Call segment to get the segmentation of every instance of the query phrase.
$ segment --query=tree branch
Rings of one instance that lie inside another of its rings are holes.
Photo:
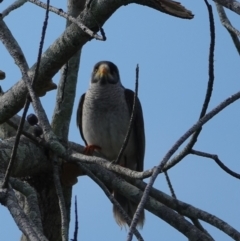
[[[240,33],[237,29],[233,27],[226,14],[224,9],[221,5],[216,2],[215,4],[216,4],[217,11],[221,22],[224,27],[226,28],[230,35],[237,50],[240,55],[240,43],[239,39]]]
[[[201,112],[199,118],[200,119],[205,115],[209,105],[213,89],[214,79],[214,59],[215,39],[215,30],[214,19],[212,9],[212,7],[205,1],[207,8],[209,16],[210,34],[210,43],[209,52],[208,65],[209,63],[208,69],[208,73],[209,79],[204,101],[203,103]],[[183,158],[189,154],[189,152],[193,147],[197,141],[197,139],[201,132],[202,128],[199,128],[192,136],[189,142],[180,153],[176,156],[170,161],[168,162],[164,168],[164,170],[166,170],[170,168],[180,162]]]
[[[136,70],[136,76],[135,87],[134,98],[133,103],[132,110],[130,118],[128,127],[127,132],[126,134],[122,145],[116,160],[112,161],[112,163],[119,164],[119,160],[120,161],[128,143],[133,126],[134,118],[135,120],[136,110],[136,101],[138,97],[138,87],[139,71],[139,67],[137,63]]]
[[[20,7],[28,1],[26,0],[16,0],[15,2],[8,7],[2,12],[2,16],[1,17],[3,18],[7,16],[8,14],[14,10],[15,10]]]
[[[40,231],[41,232],[43,231],[42,227],[41,216],[39,208],[37,196],[36,192],[33,187],[30,186],[27,182],[23,182],[19,180],[16,178],[10,178],[10,183],[15,190],[16,190],[26,197],[26,200],[28,204],[28,215],[36,226]]]
[[[216,217],[192,206],[175,199],[151,187],[150,196],[155,199],[150,202],[151,203],[147,202],[146,207],[147,209],[179,230],[176,226],[180,225],[185,231],[185,232],[192,227],[189,223],[182,222],[182,219],[177,218],[169,214],[169,212],[164,209],[164,206],[158,206],[162,203],[177,211],[180,211],[182,215],[192,218],[199,219],[204,221],[218,228],[230,236],[235,238],[235,240],[239,239],[240,235],[238,231],[234,229],[229,225]],[[108,171],[104,169],[100,166],[96,164],[85,164],[87,168],[93,172],[97,177],[110,187],[118,191],[123,195],[135,202],[138,203],[142,195],[142,193],[131,184],[118,177],[113,173]],[[18,160],[15,165],[13,170],[17,175],[24,172],[18,172],[14,169],[18,166],[16,165],[24,166],[26,169],[25,175],[36,175],[36,169],[40,173],[48,171],[49,166],[44,166],[44,160],[45,156],[39,151],[39,147],[37,148],[34,143],[25,142],[25,146],[23,148],[25,156],[18,155],[16,160]],[[9,160],[7,156],[1,156],[1,153],[5,153],[7,151],[6,146],[1,146],[4,143],[8,143],[6,141],[0,142],[0,164],[5,160]],[[146,185],[141,181],[137,181],[133,182],[142,190],[146,189]],[[20,143],[19,150],[23,145],[23,140]],[[38,163],[34,164],[37,158]],[[159,202],[159,204],[156,204],[156,200]],[[142,186],[138,186],[140,182]],[[36,153],[37,150],[39,153]],[[49,164],[49,161],[46,163]]]
[[[41,237],[45,237],[42,234],[40,238],[36,232],[37,229],[33,223],[34,222],[31,222],[27,216],[23,211],[19,205],[14,193],[12,189],[8,187],[7,191],[6,189],[2,189],[0,190],[2,198],[1,196],[0,200],[1,204],[7,207],[9,210],[15,222],[21,231],[32,241],[42,241]]]
[[[60,81],[59,81],[57,94],[56,103],[52,119],[51,125],[55,134],[58,136],[63,143],[67,143],[68,139],[69,126],[72,114],[74,104],[79,67],[81,53],[80,49],[62,68]],[[76,1],[68,0],[68,12],[72,17],[77,17],[83,9],[85,1]],[[66,26],[67,27],[72,24],[70,21],[67,21]]]
[[[151,197],[155,198],[156,200],[174,210],[189,218],[199,219],[217,228],[225,233],[231,237],[235,240],[239,240],[240,238],[240,234],[237,230],[232,227],[227,223],[215,216],[200,209],[196,208],[191,205],[186,203],[179,200],[177,200],[166,194],[152,187],[150,193]],[[147,185],[147,184],[141,181],[137,180],[134,183],[137,187],[144,191]]]
[[[63,17],[75,24],[85,32],[93,38],[104,41],[107,40],[104,37],[97,34],[92,31],[83,24],[78,20],[64,12],[62,9],[58,9],[52,6],[49,6],[49,9],[50,11],[55,13],[62,17]],[[47,5],[44,3],[38,0],[27,0],[30,2],[36,4],[36,5],[41,7],[45,9],[47,9]]]
[[[194,125],[181,137],[178,140],[166,154],[160,163],[156,168],[153,173],[148,184],[145,189],[144,193],[138,206],[134,216],[131,224],[130,229],[128,236],[128,240],[131,240],[132,236],[131,227],[134,227],[137,223],[138,219],[137,218],[139,214],[143,209],[150,191],[159,173],[162,172],[164,167],[170,158],[178,149],[183,143],[188,138],[197,130],[201,127],[208,121],[226,107],[235,101],[240,98],[240,92],[238,92],[234,95],[233,95],[224,101],[219,105],[216,107],[202,118]]]
[[[78,231],[78,215],[77,206],[78,208],[77,201],[77,196],[75,196],[75,224],[74,231],[74,235],[73,239],[70,240],[73,241],[77,241]]]
[[[200,231],[193,225],[189,221],[185,220],[182,216],[173,211],[151,197],[147,197],[145,208],[154,214],[159,217],[187,237],[192,240],[207,240],[212,241],[209,237]],[[144,193],[138,189],[124,180],[115,174],[103,169],[102,167],[97,167],[97,165],[92,165],[86,165],[95,175],[107,185],[109,186],[132,201],[138,203]]]
[[[131,224],[131,220],[129,216],[128,216],[126,212],[122,207],[117,201],[103,182],[94,174],[93,173],[89,168],[84,165],[80,164],[78,164],[95,183],[100,186],[100,187],[108,198],[112,203],[114,205],[115,205],[123,216],[126,221],[126,222],[129,226]],[[144,241],[141,235],[136,228],[133,231],[133,232],[138,240],[140,241]]]
[[[240,174],[237,173],[231,170],[226,166],[225,166],[223,162],[220,161],[217,155],[211,154],[208,153],[195,150],[192,149],[190,152],[190,154],[191,154],[199,156],[208,158],[212,159],[217,163],[220,168],[230,175],[238,179],[240,179]]]
[[[41,94],[53,89],[53,84],[50,84],[52,78],[58,71],[86,42],[90,40],[90,37],[76,25],[72,23],[64,32],[45,52],[42,56],[40,65],[38,78],[36,84],[36,93]],[[117,1],[111,0],[107,1],[101,0],[99,1],[94,1],[94,4],[91,4],[91,12],[95,14],[89,14],[89,9],[85,7],[85,8],[78,17],[77,20],[81,20],[81,22],[93,31],[98,31],[99,27],[103,25],[112,14],[120,7],[132,3],[148,6],[161,11],[170,10],[171,4],[180,9],[179,11],[185,13],[185,18],[192,18],[193,16],[190,11],[187,10],[178,3],[172,1],[166,0],[160,2],[157,0],[139,0],[135,1],[125,0]],[[4,95],[0,97],[0,123],[2,123],[17,113],[22,108],[27,93],[27,89],[22,79],[20,80],[8,91]],[[35,68],[35,64],[29,71],[30,76]],[[5,104],[7,100],[8,106],[6,111]],[[108,8],[110,4],[111,8]]]
[[[234,0],[212,0],[215,2],[229,9],[238,14],[240,14],[240,3]]]
[[[53,155],[52,161],[53,165],[53,176],[56,192],[58,199],[60,211],[61,217],[61,229],[62,241],[67,241],[68,239],[68,225],[69,221],[67,217],[66,207],[64,198],[62,188],[60,181],[59,174],[59,168],[58,161],[56,157],[56,155]]]

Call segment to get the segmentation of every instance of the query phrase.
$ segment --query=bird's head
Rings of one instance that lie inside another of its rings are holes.
[[[95,84],[96,83],[101,85],[112,84],[121,84],[119,73],[117,66],[113,63],[109,61],[103,61],[99,62],[94,66],[91,78],[91,84]]]

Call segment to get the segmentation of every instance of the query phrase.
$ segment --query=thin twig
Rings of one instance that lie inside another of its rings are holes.
[[[140,202],[134,215],[129,231],[127,240],[130,241],[132,238],[132,228],[136,227],[138,220],[138,216],[142,211],[146,202],[147,198],[152,187],[158,175],[163,169],[165,165],[173,154],[174,154],[183,143],[187,139],[197,130],[201,127],[208,121],[225,108],[229,105],[235,101],[240,98],[240,92],[237,92],[237,93],[233,95],[224,101],[207,114],[189,129],[185,134],[181,136],[168,152],[166,154],[160,163],[156,168],[153,173],[147,186],[144,192]]]
[[[77,241],[78,231],[78,218],[77,203],[77,196],[75,196],[75,223],[74,234],[74,238],[70,241]]]
[[[192,222],[199,230],[203,232],[211,238],[212,238],[208,232],[206,231],[198,220],[199,219],[194,218],[190,218]],[[177,201],[177,198],[172,185],[168,174],[167,171],[164,172],[168,185],[171,192],[171,196]],[[182,215],[180,210],[177,210],[180,215]]]
[[[14,189],[18,191],[20,193],[25,196],[27,204],[26,202],[27,207],[28,205],[28,210],[26,214],[31,220],[34,224],[34,230],[40,239],[42,241],[47,241],[47,238],[44,236],[43,231],[42,223],[41,219],[41,215],[38,202],[37,195],[35,189],[26,182],[23,182],[16,178],[12,178],[11,176],[10,181],[10,183]]]
[[[165,206],[169,207],[172,210],[174,210],[191,219],[193,219],[192,218],[201,220],[224,232],[226,234],[231,237],[235,240],[240,240],[240,235],[239,231],[230,226],[230,225],[219,218],[209,213],[195,207],[187,203],[175,199],[168,195],[153,187],[152,188],[150,192],[151,198],[153,198],[158,201],[157,202],[161,203]],[[136,187],[143,191],[144,191],[147,185],[147,184],[142,181],[136,179],[135,183]]]
[[[38,139],[32,134],[26,131],[22,130],[22,134],[28,138],[32,141],[36,143],[39,143]],[[7,124],[17,130],[18,129],[18,125],[13,122],[13,121],[9,119],[9,120],[6,121]]]
[[[49,11],[53,12],[57,14],[62,17],[66,18],[67,19],[78,26],[82,30],[93,38],[97,39],[98,40],[104,41],[107,39],[103,36],[105,35],[101,36],[96,33],[95,33],[83,24],[80,21],[64,12],[62,9],[58,9],[50,5],[49,6]],[[28,1],[37,5],[45,9],[47,8],[46,4],[38,0],[28,0]],[[101,33],[102,35],[102,32]]]
[[[112,203],[112,204],[116,206],[116,207],[122,215],[128,225],[130,226],[131,223],[131,219],[130,218],[122,207],[117,201],[114,197],[110,192],[103,182],[97,177],[87,168],[82,164],[78,164],[83,171],[95,182],[97,182],[95,183],[101,187],[99,188],[101,188]],[[134,231],[133,232],[136,237],[139,241],[144,241],[141,235],[136,228],[132,230]]]
[[[93,163],[101,166],[111,171],[113,171],[127,177],[135,179],[143,179],[147,178],[151,176],[155,167],[152,168],[143,172],[138,172],[118,165],[112,164],[107,160],[100,157],[92,156],[88,156],[77,153],[71,154],[70,156],[68,152],[65,153],[58,156],[69,161],[69,162],[76,163]],[[30,133],[23,130],[22,133],[25,136],[35,143],[40,145],[50,150],[51,149],[49,144],[43,139],[38,138],[33,135]],[[72,142],[68,142],[67,146],[71,147],[73,150],[78,152],[83,153],[84,149],[84,147]],[[18,128],[18,125],[13,122],[14,121],[8,120],[7,123],[12,127],[16,129]],[[100,153],[95,153],[98,154]]]
[[[205,115],[210,102],[211,97],[213,89],[214,79],[214,58],[215,38],[215,30],[214,19],[211,4],[210,6],[206,0],[204,0],[207,7],[209,16],[210,32],[210,46],[209,50],[208,69],[208,73],[209,77],[207,89],[205,96],[205,99],[202,108],[199,118],[200,119]],[[192,137],[188,145],[189,150],[194,146],[201,131],[203,129],[201,128],[195,132]]]
[[[128,177],[136,179],[142,179],[147,178],[151,176],[155,167],[152,168],[143,172],[139,172],[123,167],[119,165],[113,164],[105,159],[98,157],[93,156],[93,157],[88,156],[76,153],[75,153],[70,156],[69,157],[68,161],[78,163],[76,162],[85,163],[93,163],[98,164],[102,166],[111,171],[113,171],[122,175]]]
[[[190,153],[191,154],[197,155],[203,157],[209,158],[214,160],[219,166],[219,167],[232,176],[238,179],[240,179],[240,174],[237,173],[233,171],[226,166],[225,166],[223,162],[220,161],[217,155],[211,154],[208,153],[195,150],[192,149]]]
[[[128,127],[126,135],[124,141],[120,150],[117,159],[112,163],[119,164],[120,161],[128,143],[133,126],[133,124],[135,119],[136,111],[136,102],[138,94],[138,89],[139,71],[139,66],[137,63],[136,69],[136,73],[135,90],[133,104],[132,111]]]
[[[209,16],[210,30],[210,36],[211,40],[210,41],[209,54],[208,65],[209,63],[208,69],[208,73],[209,77],[208,84],[205,96],[205,98],[199,118],[200,119],[205,115],[210,102],[211,97],[213,89],[214,79],[214,59],[215,39],[215,31],[214,18],[211,5],[210,5],[205,1],[207,8]],[[197,141],[197,139],[202,129],[203,128],[199,128],[193,135],[189,142],[186,146],[178,155],[168,162],[164,168],[164,170],[168,170],[169,169],[181,161],[184,157],[188,155],[190,150],[191,150]]]
[[[0,37],[2,41],[5,45],[16,61],[22,73],[26,78],[24,78],[27,84],[30,88],[33,87],[38,75],[38,73],[42,51],[44,38],[45,38],[46,29],[48,17],[48,10],[47,10],[42,32],[38,56],[37,66],[34,75],[34,77],[31,84],[30,82],[31,82],[27,74],[27,71],[29,68],[23,53],[20,47],[17,42],[14,38],[11,33],[6,26],[3,21],[0,20],[1,21],[2,29],[4,28],[4,30],[2,34],[0,34]],[[12,151],[11,157],[7,168],[3,184],[3,188],[6,188],[8,184],[9,177],[13,166],[15,157],[17,152],[17,149],[22,131],[26,116],[30,103],[29,99],[27,97],[26,99],[23,112],[23,113],[17,132],[14,145]],[[6,41],[10,40],[9,41],[11,40],[11,44],[10,44]],[[12,45],[15,48],[11,49]],[[6,35],[3,34],[5,33]]]
[[[18,66],[22,74],[24,83],[27,87],[31,97],[33,107],[39,119],[42,129],[43,127],[44,137],[46,138],[54,144],[57,140],[57,138],[53,133],[46,114],[43,107],[42,106],[40,101],[32,87],[30,78],[28,75],[28,71],[29,69],[24,57],[23,53],[14,37],[12,35],[10,31],[2,19],[0,19],[0,25],[1,29],[0,34],[2,41],[8,51],[15,61],[15,62]],[[58,141],[58,145],[57,148],[59,148],[63,151],[65,150],[64,149]],[[54,149],[55,145],[52,145],[53,149]]]
[[[209,16],[210,32],[210,45],[209,50],[208,69],[208,77],[209,75],[208,85],[206,93],[205,98],[200,115],[199,119],[201,119],[206,113],[211,97],[213,89],[214,79],[214,59],[215,41],[215,29],[214,18],[212,8],[212,6],[208,4],[207,0],[204,0],[207,7]]]
[[[187,220],[183,219],[183,217],[171,209],[167,207],[160,202],[157,201],[151,197],[149,197],[146,204],[146,209],[158,217],[163,220],[183,234],[187,237],[192,238],[198,236],[198,240],[211,240],[206,235],[201,232]],[[99,168],[95,165],[87,165],[92,172],[101,180],[108,185],[113,189],[114,189],[123,195],[130,200],[136,203],[140,201],[143,192],[141,191],[133,185],[128,183],[123,179],[117,178],[117,176],[113,173],[103,169],[104,168]],[[141,183],[143,181],[138,181]]]
[[[5,9],[2,13],[2,17],[1,15],[2,18],[6,17],[9,13],[16,9],[20,7],[28,1],[26,0],[18,0],[16,1]]]
[[[109,161],[99,157],[82,155],[77,153],[73,154],[69,156],[69,153],[65,153],[65,155],[59,155],[59,157],[66,159],[70,162],[77,163],[93,163],[101,166],[111,171],[113,171],[120,174],[130,178],[138,179],[142,179],[147,178],[151,176],[153,172],[155,167],[152,168],[143,172],[139,172],[131,170],[128,169],[118,165],[112,164],[110,165]],[[193,154],[205,157],[214,159],[218,165],[231,175],[237,178],[240,178],[239,174],[234,172],[229,169],[218,159],[217,155],[211,154],[206,153],[194,150],[190,150],[190,154]],[[39,144],[44,147],[48,149],[50,149],[50,147],[47,142],[46,142],[42,139],[37,138],[33,135],[25,131],[22,131],[23,136],[24,135],[32,141],[37,144]],[[76,146],[74,150],[78,151],[83,152],[84,148],[84,147],[74,143],[70,142],[69,147]],[[16,129],[18,128],[18,126],[10,120],[6,122],[12,127]],[[224,168],[225,166],[226,170]]]
[[[240,36],[240,31],[232,26],[232,25],[226,14],[224,9],[222,5],[221,5],[216,2],[215,4],[216,4],[217,9],[220,19],[221,22],[224,27],[228,30],[233,33],[237,36]]]
[[[211,241],[215,241],[214,240],[207,230],[205,229],[204,228],[200,222],[197,218],[190,218],[192,222],[199,230],[203,232],[207,235],[213,240]]]
[[[99,25],[94,15],[89,8],[88,11],[89,9],[88,14],[91,14],[91,16],[95,22],[98,27],[99,30],[101,34],[103,39],[101,40],[105,41],[107,39],[106,36],[104,29],[103,30],[102,26]],[[88,5],[87,3],[87,7],[88,9]]]
[[[54,181],[56,192],[58,198],[60,211],[61,217],[61,229],[62,241],[67,241],[68,239],[68,220],[67,215],[65,202],[60,181],[59,174],[59,170],[58,161],[56,155],[54,155],[53,158],[53,173]]]
[[[168,174],[166,170],[164,173],[166,178],[167,183],[171,193],[171,196],[176,199],[177,199],[177,198],[172,185]]]
[[[26,101],[24,107],[23,113],[17,131],[14,144],[11,155],[10,160],[7,167],[3,183],[3,188],[7,188],[10,176],[14,163],[15,158],[17,153],[17,149],[19,144],[20,139],[24,124],[26,116],[30,103],[26,98]]]
[[[34,76],[32,82],[32,87],[34,88],[35,83],[37,78],[38,78],[39,69],[41,60],[42,53],[44,41],[46,34],[47,27],[48,23],[49,13],[49,6],[50,0],[47,0],[45,15],[45,19],[44,20],[42,29],[41,38],[40,40],[38,53],[37,60],[36,68],[34,72]]]
[[[212,0],[215,2],[227,8],[236,13],[240,15],[240,3],[238,1],[234,0]]]
[[[215,38],[215,33],[214,20],[211,6],[208,4],[206,0],[205,1],[207,7],[209,15],[210,28],[211,38],[209,56],[209,78],[207,91],[205,99],[199,119],[201,119],[205,114],[207,110],[208,105],[210,101],[212,90],[213,83],[214,79],[214,71],[213,58],[214,54]],[[141,200],[134,215],[128,234],[127,239],[127,241],[131,241],[132,239],[132,228],[137,226],[138,219],[139,215],[142,211],[144,209],[144,205],[146,201],[149,194],[150,189],[158,175],[163,169],[165,165],[174,152],[179,148],[177,146],[176,150],[172,149],[173,152],[169,151],[169,153],[165,156],[167,159],[163,159],[161,163],[159,165],[154,171],[152,176],[148,184]],[[187,151],[182,155],[182,159],[183,158],[187,155],[194,145],[196,143],[198,135],[200,134],[202,125],[201,125],[199,129],[196,129],[196,131],[189,143],[185,149]],[[180,146],[183,142],[179,145]],[[181,160],[180,158],[179,161]]]
[[[232,26],[232,25],[226,14],[224,9],[221,5],[216,2],[215,1],[217,11],[221,22],[224,27],[226,28],[230,35],[237,50],[240,55],[240,43],[239,38],[240,34],[239,30],[238,30]]]
[[[17,42],[13,37],[5,24],[1,18],[0,21],[0,30],[1,28],[0,34],[0,38],[4,45],[8,46],[8,50],[11,49],[19,60],[24,62],[28,69],[28,66],[25,57],[20,47]],[[19,142],[25,119],[29,106],[29,102],[30,101],[26,100],[25,103],[22,117],[19,125],[17,131],[14,145],[12,151],[10,159],[5,175],[3,183],[3,188],[6,188],[8,185],[9,178],[14,162],[15,156],[16,158],[17,149]],[[14,48],[12,50],[11,48],[13,44]],[[10,44],[11,46],[8,45]]]
[[[204,102],[202,108],[199,118],[200,119],[205,115],[210,102],[211,96],[213,91],[214,77],[214,59],[215,39],[215,29],[214,18],[212,8],[212,6],[208,4],[207,0],[204,0],[208,10],[210,27],[210,41],[209,56],[208,65],[209,63],[208,69],[208,73],[209,77],[207,90],[206,93]],[[207,235],[212,238],[209,233],[205,230],[197,218],[192,218],[191,219],[193,223],[196,227]],[[197,141],[198,136],[199,136],[202,129],[201,127],[200,129],[195,132],[192,137],[190,141],[190,143],[192,142],[191,146],[190,144],[191,150],[189,148],[190,152]]]
[[[29,240],[37,241],[41,241],[41,237],[38,236],[38,233],[36,233],[36,229],[34,224],[24,212],[20,206],[14,192],[10,186],[7,191],[5,193],[5,197],[0,199],[1,204],[7,207],[13,218],[15,222],[18,227],[24,234]],[[5,189],[0,189],[1,197],[4,190]]]

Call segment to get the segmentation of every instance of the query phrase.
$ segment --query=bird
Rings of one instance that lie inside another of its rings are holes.
[[[94,65],[93,70],[91,75],[90,86],[86,93],[81,96],[77,111],[77,125],[80,131],[81,136],[86,146],[85,150],[88,152],[95,150],[103,154],[104,157],[110,161],[115,161],[123,144],[128,128],[133,107],[134,95],[133,91],[124,87],[121,82],[118,67],[113,63],[109,61],[100,61]],[[143,171],[145,147],[145,138],[143,114],[141,104],[138,97],[136,99],[135,116],[130,136],[124,152],[118,164],[122,166],[139,172]],[[116,191],[109,189],[115,198],[126,212],[132,220],[138,204],[131,201]],[[113,211],[115,220],[120,227],[126,226],[127,224],[124,218],[114,204],[113,206]],[[144,223],[145,217],[144,210],[139,216],[138,227],[142,228]]]

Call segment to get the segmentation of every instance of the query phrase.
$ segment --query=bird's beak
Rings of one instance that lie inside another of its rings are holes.
[[[109,72],[109,67],[105,64],[101,64],[103,65],[100,65],[99,69],[98,67],[97,76],[98,74],[100,78],[108,75],[110,71]]]

